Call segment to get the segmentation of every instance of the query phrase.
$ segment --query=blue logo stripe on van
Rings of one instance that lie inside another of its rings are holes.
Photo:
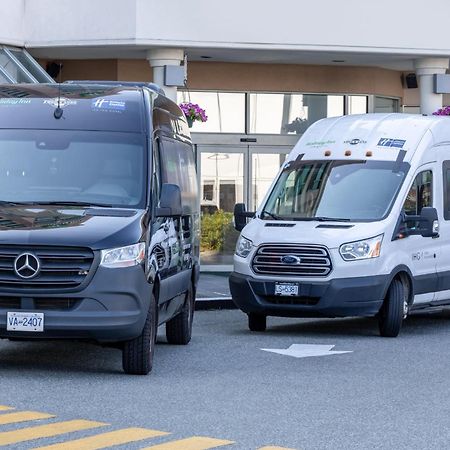
[[[406,140],[395,139],[389,138],[381,138],[378,143],[377,146],[385,147],[398,148],[403,148],[404,144],[405,144]]]

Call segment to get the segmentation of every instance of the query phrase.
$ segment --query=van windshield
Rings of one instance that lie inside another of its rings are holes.
[[[394,201],[409,168],[409,164],[403,162],[371,161],[356,161],[302,161],[289,163],[278,178],[260,217],[264,219],[310,220],[373,221],[380,220],[387,215]]]
[[[142,207],[145,201],[145,139],[141,134],[112,132],[51,130],[0,130],[0,202],[43,204],[59,203],[123,207]]]

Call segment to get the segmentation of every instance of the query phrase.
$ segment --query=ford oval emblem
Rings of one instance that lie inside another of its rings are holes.
[[[285,264],[289,264],[291,265],[296,264],[300,264],[302,259],[297,256],[293,255],[286,255],[281,257],[281,262]]]
[[[360,143],[360,139],[353,139],[350,141],[350,145],[356,145]]]

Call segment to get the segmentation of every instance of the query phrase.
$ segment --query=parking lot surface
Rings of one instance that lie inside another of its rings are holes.
[[[103,448],[122,443],[117,448],[193,449],[222,448],[254,450],[264,448],[321,449],[447,449],[450,435],[448,420],[450,411],[449,374],[450,311],[416,314],[407,319],[397,339],[380,338],[374,319],[342,319],[326,320],[269,318],[268,331],[264,333],[247,332],[246,315],[235,311],[197,311],[195,320],[193,341],[186,347],[168,346],[160,329],[153,373],[144,377],[124,375],[121,370],[121,355],[119,351],[83,343],[61,342],[0,342],[0,444],[16,449],[38,448],[64,442],[66,446],[54,446],[49,448]],[[260,349],[287,349],[293,345],[300,345],[293,356]],[[340,353],[319,356],[326,346]],[[304,354],[305,345],[309,345],[310,356]]]

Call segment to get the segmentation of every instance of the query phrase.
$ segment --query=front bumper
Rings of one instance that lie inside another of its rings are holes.
[[[108,268],[98,267],[93,277],[85,288],[77,292],[65,293],[28,293],[0,292],[0,338],[25,338],[36,339],[59,338],[96,340],[102,342],[114,342],[132,339],[141,334],[149,308],[152,286],[147,281],[142,266],[124,268]],[[39,312],[44,313],[44,332],[19,332],[6,330],[7,311],[32,312]]]
[[[382,304],[389,280],[389,276],[382,275],[363,277],[334,279],[326,282],[306,282],[295,280],[290,281],[299,283],[299,297],[287,297],[275,296],[275,280],[262,280],[234,272],[230,276],[229,282],[233,301],[244,313],[257,313],[269,316],[294,317],[329,317],[372,316],[377,314]]]

